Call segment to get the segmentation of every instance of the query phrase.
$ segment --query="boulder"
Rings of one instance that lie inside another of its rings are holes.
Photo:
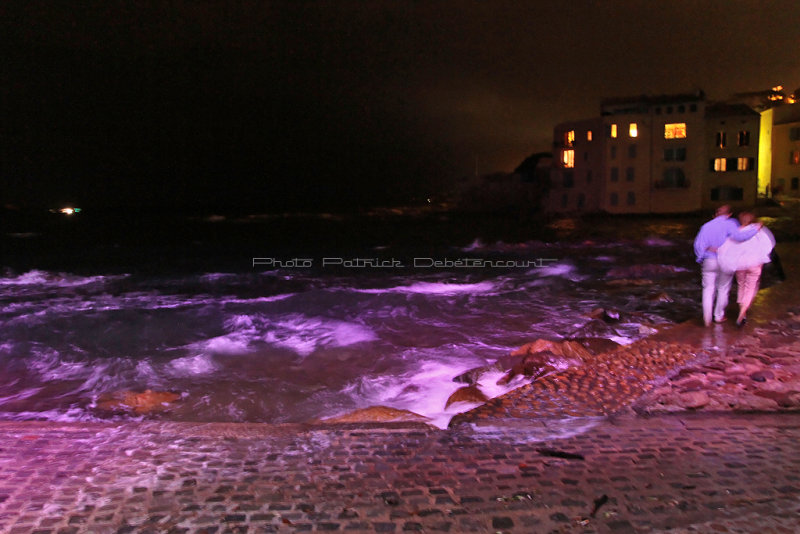
[[[689,391],[687,392],[683,392],[678,395],[678,402],[681,407],[688,409],[699,409],[709,404],[710,400],[708,394],[704,391]]]
[[[180,394],[166,391],[154,391],[149,389],[142,392],[138,392],[129,390],[123,390],[110,393],[105,393],[100,395],[97,400],[96,407],[102,410],[116,412],[120,411],[127,412],[132,412],[138,415],[145,415],[153,413],[162,412],[168,410],[173,403],[180,399]]]
[[[592,355],[582,344],[576,341],[564,340],[566,341],[552,341],[543,339],[539,339],[533,342],[528,343],[517,349],[511,352],[511,356],[522,356],[544,351],[548,351],[556,355],[568,358],[575,358],[584,361],[590,360]]]
[[[499,361],[496,363],[474,368],[467,371],[453,378],[453,381],[468,384],[474,384],[478,383],[482,376],[485,374],[493,372],[501,372],[506,370]]]
[[[426,423],[431,420],[429,418],[410,411],[383,406],[375,406],[357,410],[343,415],[322,420],[321,423],[369,423],[392,422],[411,422]]]
[[[470,386],[465,386],[458,389],[448,398],[445,405],[445,409],[449,407],[451,404],[459,402],[476,403],[484,403],[489,399],[476,385],[468,385]]]
[[[800,394],[797,392],[784,392],[768,390],[760,390],[752,392],[754,395],[773,400],[782,408],[794,408],[798,406],[798,401],[800,401]]]
[[[617,349],[620,345],[620,344],[612,340],[600,337],[581,337],[577,338],[572,338],[571,341],[575,341],[579,343],[593,355],[611,352]]]
[[[605,321],[600,319],[592,319],[579,327],[573,331],[569,332],[568,336],[570,339],[591,337],[598,338],[611,337],[617,333],[611,325],[609,321]]]
[[[568,368],[582,365],[583,359],[568,358],[555,354],[550,351],[546,350],[520,356],[513,364],[507,374],[497,381],[497,385],[506,385],[517,376],[522,375],[531,378],[535,380],[553,371],[561,371]]]
[[[674,301],[666,292],[661,292],[652,294],[645,297],[648,302],[655,303],[670,303]]]
[[[775,378],[774,374],[768,370],[763,370],[752,373],[749,378],[756,382],[765,382]]]

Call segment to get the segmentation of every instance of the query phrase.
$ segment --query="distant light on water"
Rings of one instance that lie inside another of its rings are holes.
[[[68,207],[63,207],[58,210],[58,214],[59,213],[69,216],[80,213],[82,211],[81,208],[66,206]]]

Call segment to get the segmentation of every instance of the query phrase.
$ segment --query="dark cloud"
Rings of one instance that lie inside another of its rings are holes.
[[[210,201],[252,206],[287,202],[310,203],[344,198],[353,203],[401,200],[437,189],[463,174],[512,169],[531,153],[548,149],[554,123],[595,115],[601,97],[705,90],[712,98],[784,84],[789,88],[800,86],[800,66],[796,58],[798,2],[779,0],[711,2],[634,0],[550,2],[473,1],[265,2],[258,1],[186,2],[5,2],[0,5],[2,68],[1,167],[8,197],[84,198],[94,202],[201,203]]]

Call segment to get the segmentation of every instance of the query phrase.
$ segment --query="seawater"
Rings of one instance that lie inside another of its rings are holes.
[[[299,422],[328,417],[377,404],[407,409],[429,417],[442,428],[452,416],[475,406],[463,403],[444,408],[448,397],[461,385],[452,379],[470,369],[485,365],[536,338],[603,337],[627,344],[647,334],[642,323],[672,323],[695,315],[699,288],[688,239],[665,236],[587,241],[582,239],[528,240],[445,239],[427,240],[368,239],[333,242],[321,239],[302,247],[304,227],[298,228],[295,239],[282,233],[279,247],[257,239],[225,261],[204,261],[200,254],[191,262],[165,262],[169,246],[132,268],[103,261],[105,252],[73,269],[60,269],[43,260],[40,267],[7,268],[0,280],[0,418],[7,420],[95,421],[151,417],[182,421]],[[145,416],[104,412],[97,407],[98,398],[118,390],[176,391],[182,398],[166,412]],[[639,264],[670,265],[675,275],[647,285],[609,285],[610,269]],[[488,373],[478,386],[491,398],[524,382],[498,386],[499,373]],[[623,321],[606,323],[591,320],[590,313],[598,307],[620,311]],[[668,292],[671,302],[649,299],[656,292]],[[224,235],[211,246],[218,258]],[[113,238],[101,244],[112,250]]]

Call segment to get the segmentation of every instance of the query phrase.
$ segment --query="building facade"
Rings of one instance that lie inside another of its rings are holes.
[[[800,197],[800,106],[792,105],[778,107],[772,110],[772,149],[771,188],[772,194],[793,197]]]
[[[726,203],[736,206],[755,202],[758,177],[758,148],[760,115],[745,106],[727,106],[709,105],[702,92],[690,94],[609,99],[602,102],[600,118],[562,123],[554,128],[554,165],[546,208],[552,212],[667,213],[690,212]]]

